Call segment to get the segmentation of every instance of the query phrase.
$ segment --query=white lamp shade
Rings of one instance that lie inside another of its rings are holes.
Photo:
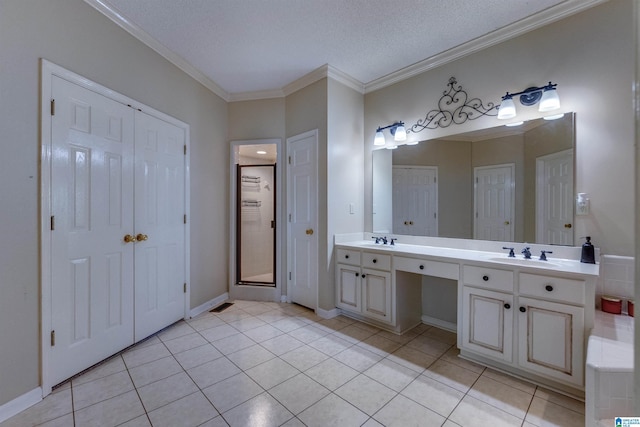
[[[500,105],[497,118],[503,120],[512,118],[516,116],[516,111],[515,104],[512,98],[511,97],[503,99]]]
[[[551,111],[560,108],[560,103],[558,95],[556,89],[549,89],[544,91],[541,98],[538,111],[542,112]]]
[[[386,142],[384,135],[382,131],[377,131],[375,135],[374,142],[374,146],[383,146],[387,143]]]
[[[405,141],[407,137],[406,131],[404,126],[402,125],[398,125],[395,130],[394,139],[396,141]]]

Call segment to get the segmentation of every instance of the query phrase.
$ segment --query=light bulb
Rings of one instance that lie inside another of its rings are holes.
[[[407,137],[407,134],[405,128],[403,124],[399,124],[395,129],[394,140],[397,141],[405,141]]]
[[[380,130],[378,130],[375,135],[374,141],[374,145],[377,146],[383,146],[387,143],[386,142],[383,132]]]
[[[553,89],[545,89],[542,95],[539,105],[539,111],[544,112],[551,111],[560,108],[560,103],[558,95],[556,89],[552,88]]]
[[[497,118],[501,120],[508,119],[512,118],[516,116],[516,111],[515,104],[511,96],[504,97],[500,105]]]

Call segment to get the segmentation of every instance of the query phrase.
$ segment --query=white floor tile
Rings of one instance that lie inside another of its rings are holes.
[[[307,427],[324,427],[329,426],[352,427],[360,426],[369,418],[369,416],[334,394],[330,394],[315,404],[298,415],[298,417]]]
[[[145,413],[143,406],[135,390],[129,391],[93,405],[75,411],[75,425],[78,427],[95,427],[115,426],[137,418]]]
[[[142,387],[138,387],[137,391],[147,412],[149,412],[191,394],[199,390],[195,384],[184,371],[148,385]]]
[[[173,427],[177,426],[184,427],[195,427],[215,418],[220,414],[217,411],[209,401],[205,397],[202,392],[198,391],[148,413],[153,427]]]
[[[284,423],[293,418],[293,414],[285,408],[267,393],[263,393],[236,407],[224,413],[223,417],[231,427],[259,426],[264,427],[279,426]]]
[[[465,394],[457,390],[426,376],[422,375],[418,377],[401,392],[402,395],[434,411],[444,417],[448,417],[463,398]]]
[[[264,392],[264,389],[243,372],[219,382],[203,390],[204,394],[221,414]]]
[[[338,361],[330,358],[304,372],[307,375],[328,389],[333,391],[358,375],[358,371],[357,371]]]
[[[250,369],[245,372],[248,375],[262,387],[267,390],[275,386],[300,373],[301,372],[281,359],[276,358]]]
[[[370,416],[374,414],[394,397],[397,395],[397,392],[377,382],[366,376],[361,374],[339,388],[334,392],[339,396]]]
[[[399,394],[372,417],[386,427],[426,426],[440,426],[444,423],[445,418],[438,414]],[[488,424],[476,424],[476,426],[488,426]]]
[[[295,415],[314,404],[327,395],[330,391],[304,374],[299,374],[276,386],[269,390],[269,393],[286,408]]]

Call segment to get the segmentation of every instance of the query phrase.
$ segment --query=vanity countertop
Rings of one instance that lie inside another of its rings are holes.
[[[506,252],[494,252],[436,246],[397,243],[390,245],[377,244],[371,241],[362,240],[356,241],[337,243],[335,247],[340,248],[373,251],[395,255],[421,258],[452,262],[476,262],[494,265],[496,267],[509,267],[527,270],[534,269],[541,272],[577,274],[584,276],[599,276],[599,264],[586,264],[575,260],[554,258],[548,254],[548,261],[541,261],[534,255],[528,260],[519,255],[515,258],[509,258]]]

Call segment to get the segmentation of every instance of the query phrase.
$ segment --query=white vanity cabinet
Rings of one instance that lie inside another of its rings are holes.
[[[462,269],[462,285],[461,312],[459,318],[461,322],[458,328],[461,333],[459,339],[459,345],[464,349],[511,364],[513,351],[513,329],[514,319],[513,301],[514,273],[510,271],[474,266],[465,265]]]
[[[525,369],[581,387],[584,383],[585,327],[585,282],[581,280],[530,274],[519,273],[518,318],[518,365]]]
[[[337,253],[336,276],[337,289],[336,300],[336,306],[353,314],[359,314],[371,319],[393,325],[394,319],[393,301],[394,295],[391,274],[391,255],[374,252],[358,251],[338,249]]]
[[[475,355],[496,360],[520,372],[526,372],[566,384],[571,387],[582,388],[584,384],[585,331],[585,318],[586,284],[584,280],[522,272],[517,269],[508,271],[477,266],[462,265],[462,278],[459,285],[462,291],[460,325],[458,325],[460,348],[467,357]]]

